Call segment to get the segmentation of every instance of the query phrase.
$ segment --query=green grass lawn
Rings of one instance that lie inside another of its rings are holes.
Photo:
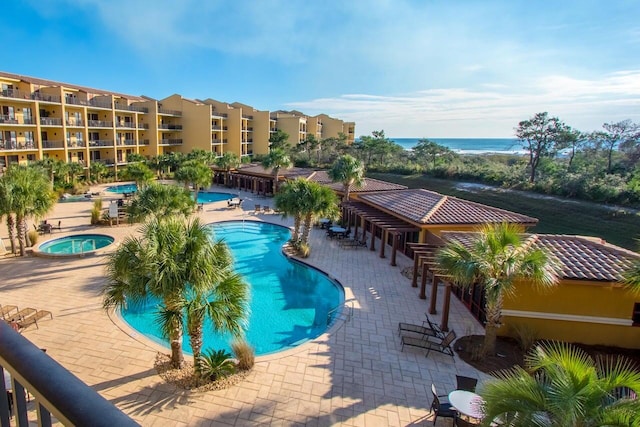
[[[465,190],[458,186],[461,182],[433,178],[420,175],[407,176],[379,173],[369,173],[369,177],[405,185],[411,188],[423,188],[445,194],[531,216],[539,219],[538,225],[528,231],[549,234],[572,234],[599,237],[613,244],[636,251],[640,248],[640,214],[628,209],[613,209],[609,206],[554,197],[552,198],[532,193],[516,191],[507,191],[497,188],[488,189],[472,188]]]

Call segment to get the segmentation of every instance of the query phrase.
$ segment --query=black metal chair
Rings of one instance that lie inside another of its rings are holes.
[[[475,378],[457,375],[456,374],[457,387],[455,387],[459,390],[464,390],[472,392],[475,392],[476,387],[478,380]]]
[[[433,397],[433,400],[431,405],[431,409],[434,414],[433,424],[435,425],[438,417],[451,418],[453,422],[453,425],[455,425],[455,421],[457,417],[457,411],[447,402],[441,404],[440,397],[447,397],[443,395],[439,396],[437,393],[435,385],[432,383],[431,389]]]

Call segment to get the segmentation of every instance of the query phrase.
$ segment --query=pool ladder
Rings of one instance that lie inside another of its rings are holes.
[[[350,322],[350,321],[353,316],[353,301],[348,301],[341,305],[337,306],[328,312],[327,317],[327,325],[331,325],[332,321],[340,319],[346,322]],[[340,309],[344,309],[340,316],[334,316],[338,310],[342,310]]]

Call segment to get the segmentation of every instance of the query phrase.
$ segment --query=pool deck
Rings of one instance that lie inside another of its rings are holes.
[[[294,349],[256,359],[256,365],[246,380],[225,390],[194,393],[163,383],[153,368],[157,351],[168,353],[111,318],[101,307],[100,289],[104,282],[104,256],[67,259],[0,256],[0,303],[47,310],[53,312],[53,319],[39,322],[39,330],[31,326],[22,334],[99,393],[144,426],[261,426],[265,425],[282,426],[404,426],[433,425],[429,408],[432,398],[430,388],[433,381],[441,394],[454,390],[455,374],[487,378],[459,359],[433,352],[426,359],[424,352],[409,348],[402,352],[397,331],[398,322],[422,323],[429,301],[419,300],[417,289],[410,287],[410,280],[401,274],[402,269],[412,265],[412,261],[399,255],[397,268],[390,266],[388,258],[380,260],[378,251],[343,249],[334,241],[325,238],[324,230],[314,229],[311,234],[311,255],[305,262],[327,272],[345,286],[345,299],[353,304],[354,314],[349,322],[341,320],[327,333]],[[116,243],[135,232],[139,225],[89,226],[92,201],[57,203],[47,219],[53,223],[62,220],[62,230],[41,236],[39,241],[84,232],[104,233],[116,237]],[[254,214],[254,204],[273,206],[273,199],[230,189],[245,201],[240,209],[228,208],[225,201],[206,204],[198,215],[206,222],[236,219],[265,221],[290,226],[292,221],[273,214]],[[451,300],[450,326],[459,336],[483,333],[483,329],[454,296]],[[8,245],[6,224],[0,224],[0,236]],[[451,419],[438,419],[437,426],[451,426]],[[106,193],[104,208],[110,198],[117,199],[118,195]],[[226,192],[222,187],[212,187],[211,191]],[[439,322],[439,314],[430,317]],[[442,299],[440,294],[438,301],[439,311]]]

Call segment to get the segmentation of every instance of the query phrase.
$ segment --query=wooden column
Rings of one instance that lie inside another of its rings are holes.
[[[356,239],[357,239],[358,231],[359,219],[357,214],[355,213],[353,213],[354,217],[354,229],[353,238]]]
[[[371,228],[371,238],[370,249],[371,251],[375,251],[375,245],[376,227],[374,223],[372,222],[370,222]]]
[[[437,314],[436,306],[437,298],[437,286],[438,278],[439,277],[434,274],[432,276],[432,284],[431,297],[429,311],[430,314]]]
[[[428,272],[428,265],[425,261],[422,266],[422,271],[421,284],[419,298],[422,299],[426,299],[426,287]]]
[[[380,258],[385,258],[385,252],[387,231],[383,228],[381,228],[381,239]]]
[[[397,244],[398,246],[399,234],[397,233],[392,233],[392,247],[391,262],[391,266],[396,266]]]
[[[443,311],[440,328],[444,331],[449,331],[448,325],[449,315],[450,304],[451,290],[451,284],[448,280],[446,283],[445,281],[445,291],[443,305]]]
[[[363,244],[366,244],[366,236],[367,232],[366,227],[366,219],[362,218],[362,240]]]
[[[417,276],[420,258],[420,257],[414,250],[414,259],[413,274],[411,286],[415,288],[415,287],[419,286],[417,284]]]

